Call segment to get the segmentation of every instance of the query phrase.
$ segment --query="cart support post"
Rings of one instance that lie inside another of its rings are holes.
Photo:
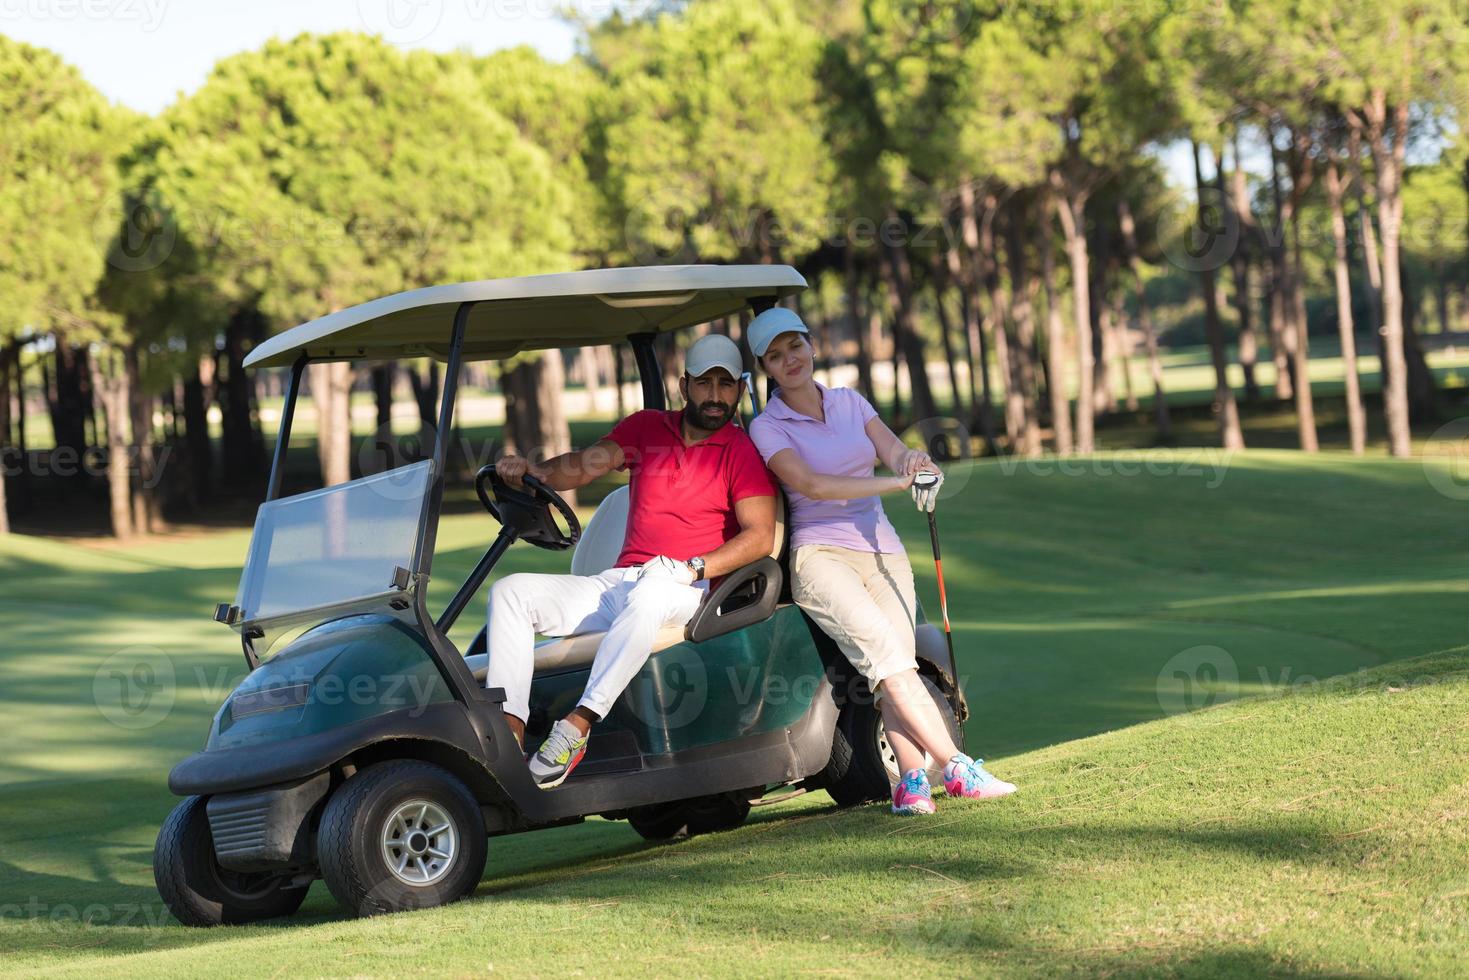
[[[279,496],[283,481],[285,460],[302,376],[308,360],[303,352],[292,365],[282,409],[282,413],[267,486],[266,501],[274,500]]]
[[[465,302],[460,305],[455,313],[445,373],[438,424],[433,451],[431,481],[420,526],[420,534],[412,572],[426,578],[431,570],[445,482],[445,470],[458,382],[462,358],[462,350],[469,316],[476,302]]]
[[[640,333],[629,336],[641,382],[645,409],[666,410],[666,398],[660,369],[654,345],[655,333]]]

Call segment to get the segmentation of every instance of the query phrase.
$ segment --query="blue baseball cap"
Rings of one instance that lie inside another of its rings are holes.
[[[794,311],[781,307],[772,307],[756,316],[751,322],[747,331],[747,338],[752,352],[757,359],[762,357],[773,340],[784,333],[794,332],[809,335],[809,329]]]

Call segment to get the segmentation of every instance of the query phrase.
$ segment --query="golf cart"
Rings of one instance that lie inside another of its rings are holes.
[[[518,541],[571,554],[569,572],[591,575],[612,566],[623,542],[629,504],[626,487],[607,496],[584,529],[561,496],[533,479],[511,488],[487,465],[474,479],[478,497],[501,527],[497,537],[436,617],[427,601],[460,367],[468,359],[502,359],[522,351],[629,342],[636,357],[645,407],[666,407],[654,337],[774,302],[806,287],[789,266],[664,267],[590,271],[429,287],[344,309],[282,333],[255,348],[246,367],[290,367],[278,439],[237,596],[214,615],[240,634],[248,673],[215,714],[204,750],[177,764],[168,785],[182,800],[161,828],[154,855],[155,881],[172,914],[188,926],[241,923],[294,913],[318,876],[350,913],[363,915],[440,905],[471,894],[483,875],[488,837],[579,822],[590,815],[627,820],[645,839],[664,839],[736,826],[774,790],[825,789],[840,806],[886,797],[897,774],[871,695],[836,647],[789,600],[783,523],[771,554],[719,581],[686,628],[663,630],[648,661],[604,720],[594,726],[586,757],[570,779],[554,792],[537,788],[502,712],[503,690],[485,688],[485,631],[462,653],[446,636],[508,548]],[[377,361],[425,356],[446,362],[437,432],[428,458],[324,489],[282,497],[283,469],[304,369],[322,361]],[[526,744],[534,746],[577,701],[602,633],[547,639],[537,645]],[[918,626],[918,651],[924,679],[957,740],[967,711],[942,634],[926,623]]]

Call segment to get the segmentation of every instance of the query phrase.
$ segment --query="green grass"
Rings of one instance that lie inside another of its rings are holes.
[[[890,974],[900,961],[917,974],[1456,975],[1469,965],[1469,653],[1464,634],[1463,505],[1432,490],[1423,463],[1252,451],[1229,458],[1188,451],[1102,455],[1071,470],[989,461],[955,477],[939,515],[957,649],[973,709],[968,743],[1023,791],[991,804],[944,803],[931,821],[898,821],[876,806],[838,814],[820,793],[761,810],[744,829],[669,846],[647,846],[625,824],[601,822],[496,840],[476,898],[446,909],[367,921],[346,921],[319,883],[295,922],[195,933],[170,924],[150,883],[152,836],[173,802],[163,783],[169,765],[199,746],[211,713],[243,670],[233,634],[206,620],[212,602],[231,597],[248,534],[234,531],[168,538],[129,548],[21,537],[0,542],[0,698],[9,749],[0,765],[0,814],[9,844],[0,857],[0,968],[26,974],[191,975],[221,968],[257,974],[485,973]],[[490,519],[467,513],[445,519],[435,580],[441,601],[491,537]],[[104,667],[150,663],[172,707],[157,718],[118,715]],[[923,523],[897,500],[890,510],[911,547],[922,598],[936,601]],[[506,567],[551,569],[556,556],[518,547]]]

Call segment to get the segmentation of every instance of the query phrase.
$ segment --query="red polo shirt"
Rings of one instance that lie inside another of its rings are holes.
[[[630,504],[624,545],[615,567],[637,566],[661,554],[680,561],[710,553],[740,532],[734,502],[751,496],[774,496],[774,484],[756,447],[743,429],[730,422],[696,444],[685,447],[681,430],[682,412],[651,410],[637,411],[614,427],[604,438],[617,443],[623,451],[630,474]]]

